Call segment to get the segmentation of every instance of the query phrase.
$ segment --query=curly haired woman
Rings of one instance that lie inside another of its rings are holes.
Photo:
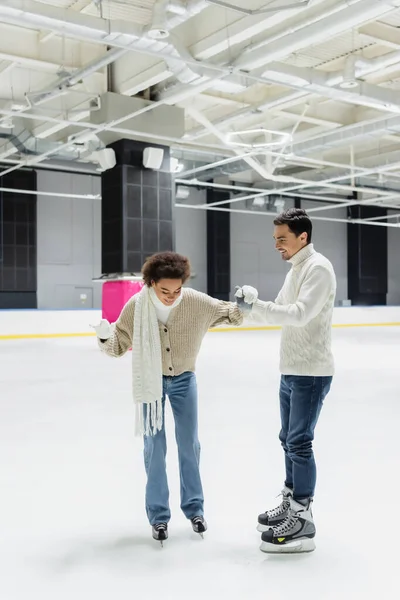
[[[136,416],[137,432],[144,436],[144,459],[147,476],[146,497],[146,512],[151,525],[153,538],[161,542],[168,538],[168,524],[170,519],[169,494],[166,470],[166,440],[164,424],[165,398],[169,398],[174,418],[179,460],[181,488],[181,508],[184,514],[191,522],[194,532],[202,534],[208,529],[204,516],[204,498],[199,468],[200,448],[198,437],[197,386],[195,372],[196,361],[203,339],[209,328],[225,323],[240,325],[244,318],[237,304],[218,300],[205,294],[183,286],[190,276],[190,265],[187,257],[171,252],[163,252],[150,257],[143,266],[142,271],[145,284],[141,292],[130,299],[123,309],[117,322],[113,326],[104,320],[95,328],[101,350],[113,357],[121,357],[132,347],[133,369],[133,395],[136,406]]]

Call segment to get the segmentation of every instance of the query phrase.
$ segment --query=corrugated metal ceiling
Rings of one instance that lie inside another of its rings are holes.
[[[103,0],[99,3],[95,3],[87,0],[38,0],[38,2],[62,8],[68,8],[73,9],[79,12],[112,20],[118,19],[130,21],[139,24],[145,25],[150,23],[155,0]]]
[[[154,6],[155,0],[102,0],[102,17],[111,20],[118,19],[130,21],[139,24],[147,25],[151,22],[153,5]],[[92,3],[88,8],[84,10],[85,14],[89,14],[99,16],[99,9]]]
[[[316,67],[333,61],[346,56],[355,51],[360,52],[364,49],[375,45],[375,43],[361,34],[353,31],[349,31],[336,37],[321,43],[305,49],[289,56],[283,62],[301,67]]]
[[[38,3],[40,3],[63,8],[68,8],[77,2],[73,2],[70,0],[37,0]]]
[[[392,13],[386,16],[380,18],[378,22],[379,22],[395,27],[400,27],[400,10],[397,10]],[[400,37],[400,32],[399,35]]]

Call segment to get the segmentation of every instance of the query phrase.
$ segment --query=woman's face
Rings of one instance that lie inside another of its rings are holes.
[[[152,286],[158,298],[164,305],[168,306],[172,305],[179,296],[180,296],[183,284],[181,279],[162,279],[156,283],[153,280]]]

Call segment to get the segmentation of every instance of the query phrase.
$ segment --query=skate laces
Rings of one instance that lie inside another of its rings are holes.
[[[288,533],[293,526],[297,523],[298,518],[297,514],[293,511],[290,510],[288,515],[286,519],[281,524],[274,527],[273,526],[273,531],[275,536],[283,536]]]
[[[166,530],[167,528],[167,523],[159,523],[154,525],[154,529],[157,531]]]
[[[266,511],[269,517],[277,517],[286,512],[290,505],[290,502],[283,495],[281,504],[277,507],[271,510]]]
[[[267,511],[269,516],[272,517],[276,517],[284,513],[286,513],[285,512],[289,506],[289,504],[288,502],[282,501],[282,503],[277,507],[269,511]]]

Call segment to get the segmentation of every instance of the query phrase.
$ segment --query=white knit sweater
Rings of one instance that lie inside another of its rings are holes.
[[[283,375],[319,376],[330,376],[334,374],[334,363],[331,347],[332,314],[336,292],[336,278],[332,265],[328,259],[315,251],[313,245],[309,244],[301,250],[290,260],[292,267],[275,302],[264,302],[259,300],[253,305],[252,318],[283,327],[280,354],[280,370]]]

